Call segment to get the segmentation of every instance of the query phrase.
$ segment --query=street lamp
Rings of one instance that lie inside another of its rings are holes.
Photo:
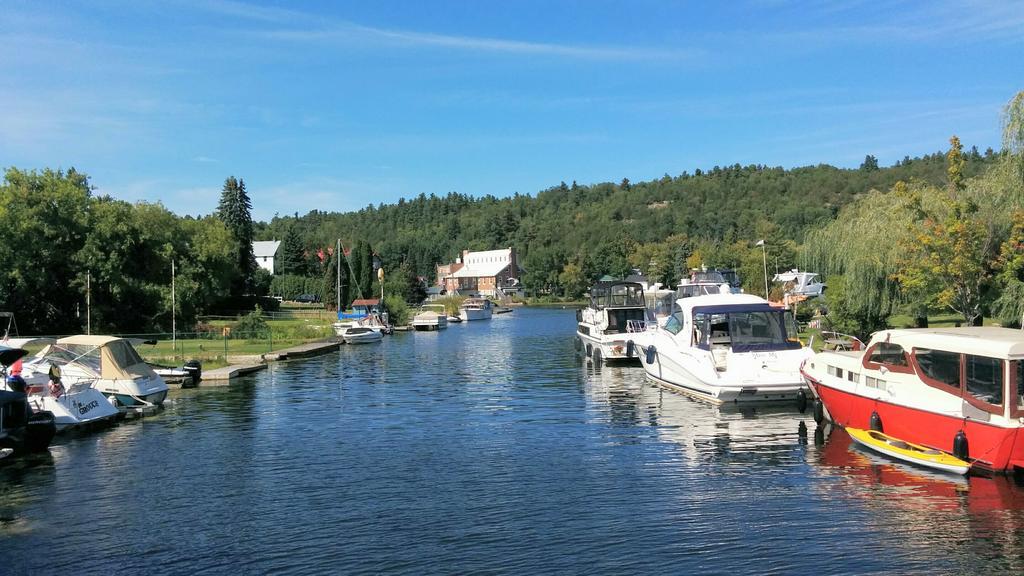
[[[767,273],[766,260],[765,241],[762,239],[756,243],[756,246],[760,246],[762,248],[763,264],[764,277],[765,297],[766,301],[768,298],[768,284]]]

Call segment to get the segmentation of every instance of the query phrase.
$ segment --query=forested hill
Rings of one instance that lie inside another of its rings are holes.
[[[890,167],[880,167],[870,155],[859,169],[842,169],[826,165],[790,169],[733,165],[645,182],[585,185],[563,183],[536,194],[497,198],[490,196],[475,198],[453,192],[444,197],[422,195],[390,205],[371,205],[357,212],[333,213],[314,211],[299,217],[276,217],[269,223],[257,223],[256,236],[260,239],[282,239],[292,226],[307,248],[331,246],[338,237],[349,246],[359,239],[369,243],[390,270],[407,261],[421,275],[432,277],[434,263],[451,261],[462,249],[483,250],[514,246],[527,273],[523,279],[528,287],[558,289],[569,269],[585,276],[584,282],[604,273],[621,274],[632,264],[643,266],[647,258],[637,256],[638,248],[674,239],[670,266],[661,265],[662,276],[670,277],[685,269],[685,257],[702,246],[706,254],[713,246],[755,241],[760,237],[789,240],[792,245],[800,244],[806,232],[833,219],[840,207],[872,189],[887,190],[898,181],[915,179],[942,186],[946,180],[945,156],[941,152],[919,158],[907,158]],[[966,177],[977,175],[998,156],[990,151],[980,155],[975,148],[966,154]],[[792,250],[781,258],[792,258]]]

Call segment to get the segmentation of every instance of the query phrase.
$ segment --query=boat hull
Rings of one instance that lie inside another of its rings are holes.
[[[464,308],[460,310],[459,317],[464,321],[486,320],[492,318],[492,310],[488,309],[482,309],[472,308],[468,309]]]
[[[826,384],[804,373],[832,421],[841,426],[865,429],[871,429],[871,413],[877,413],[886,434],[923,446],[949,452],[953,450],[954,437],[962,430],[968,439],[968,458],[976,465],[998,471],[1005,471],[1024,464],[1024,442],[1018,442],[1020,428],[1000,426],[992,423],[934,412],[855,394]]]
[[[167,384],[157,374],[155,377],[132,380],[111,380],[101,379],[94,382],[93,388],[107,397],[114,396],[119,406],[128,406],[126,407],[152,405],[159,406],[163,404],[169,390]]]
[[[577,331],[577,335],[582,341],[584,353],[590,358],[595,358],[595,349],[600,351],[600,360],[608,362],[634,362],[639,360],[640,356],[639,347],[635,346],[631,347],[627,343],[634,338],[629,333],[595,336]]]
[[[117,420],[122,414],[96,389],[88,388],[80,392],[62,395],[59,399],[51,396],[29,396],[28,400],[35,412],[47,411],[53,414],[53,422],[57,433],[76,428],[88,428],[108,425]]]
[[[357,334],[347,334],[342,337],[347,344],[353,345],[358,344],[369,344],[383,341],[381,332],[375,331],[370,331]]]
[[[734,367],[728,373],[718,372],[714,366],[714,357],[710,352],[697,348],[674,348],[670,339],[654,336],[645,343],[637,346],[638,354],[643,357],[642,364],[650,380],[668,389],[716,404],[739,403],[782,403],[795,402],[803,391],[808,391],[808,387],[799,373],[798,366],[804,353],[800,351],[787,351],[771,353],[748,353],[732,356],[728,362],[742,365]],[[653,344],[654,348],[650,364],[647,362],[648,350]],[[779,369],[779,361],[790,369]]]

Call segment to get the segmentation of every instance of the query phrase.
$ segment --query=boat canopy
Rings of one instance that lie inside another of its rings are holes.
[[[693,314],[722,314],[746,312],[781,312],[784,310],[766,303],[748,303],[746,304],[725,304],[698,306],[692,308]]]
[[[642,285],[634,282],[615,281],[599,282],[591,288],[591,308],[602,309],[608,307],[645,307],[645,303]]]
[[[91,372],[98,377],[111,380],[145,378],[155,376],[153,370],[141,357],[128,340],[109,336],[91,336],[80,335],[60,339],[45,352],[45,359],[58,365],[73,363]]]
[[[27,354],[26,350],[20,348],[16,348],[0,345],[0,362],[4,367],[9,366]]]

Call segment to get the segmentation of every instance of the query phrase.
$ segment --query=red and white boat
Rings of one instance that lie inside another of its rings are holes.
[[[958,327],[952,328],[884,330],[875,334],[864,349],[822,351],[807,361],[801,371],[817,397],[815,408],[816,421],[826,417],[842,427],[878,430],[903,440],[953,454],[979,468],[1002,472],[1024,467],[1024,340],[1024,331],[992,327]]]

